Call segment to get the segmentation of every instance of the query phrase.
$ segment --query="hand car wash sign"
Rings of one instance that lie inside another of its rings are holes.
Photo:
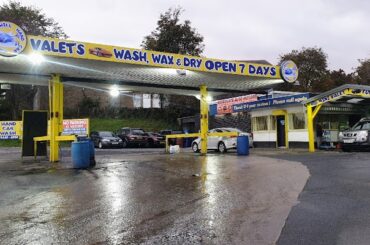
[[[22,126],[22,122],[20,121],[0,121],[0,139],[20,139],[20,137],[22,134],[21,130]]]

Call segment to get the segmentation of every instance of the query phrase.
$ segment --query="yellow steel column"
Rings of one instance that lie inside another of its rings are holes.
[[[314,141],[314,134],[313,119],[314,119],[312,111],[312,106],[313,105],[309,104],[307,106],[307,123],[308,129],[309,147],[309,152],[315,152]]]
[[[56,139],[57,136],[59,136],[62,130],[63,112],[63,85],[60,80],[60,75],[52,75],[51,84],[51,97],[51,101],[50,124],[50,162],[55,162],[59,161],[59,143]]]
[[[59,135],[61,135],[63,131],[63,127],[64,109],[64,87],[63,83],[60,82],[60,79],[58,84],[59,90],[59,109],[58,107],[59,116],[57,117],[58,119],[58,129]]]
[[[208,111],[209,109],[207,101],[208,91],[207,93],[207,88],[205,85],[201,85],[203,86],[200,86],[200,93],[201,97],[200,102],[200,120],[201,120],[200,124],[200,128],[201,148],[201,153],[206,155],[207,151],[207,143],[208,123]]]

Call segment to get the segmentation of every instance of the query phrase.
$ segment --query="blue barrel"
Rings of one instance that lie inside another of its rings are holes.
[[[94,143],[91,139],[87,142],[89,142],[90,150],[89,148],[90,152],[90,167],[94,167],[96,165],[95,156],[95,150]]]
[[[240,155],[249,155],[249,140],[248,136],[238,136],[237,139],[237,154]]]
[[[72,142],[71,152],[72,158],[72,163],[74,168],[86,168],[90,167],[90,142],[88,141],[82,141],[78,142]]]

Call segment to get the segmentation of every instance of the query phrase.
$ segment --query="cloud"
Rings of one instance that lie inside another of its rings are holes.
[[[22,4],[31,4],[42,8],[47,15],[53,18],[61,24],[72,39],[131,47],[139,47],[144,36],[150,34],[155,28],[159,15],[171,7],[182,6],[185,10],[182,18],[191,20],[192,24],[205,39],[206,48],[204,56],[225,59],[266,59],[273,63],[277,62],[279,55],[304,47],[322,47],[329,57],[329,64],[331,69],[337,69],[342,68],[349,72],[358,65],[357,59],[370,57],[370,34],[368,30],[370,22],[370,16],[368,12],[370,5],[370,1],[356,0],[349,1],[341,0],[306,0],[302,1],[284,0],[277,1],[271,0],[250,1],[236,0],[222,0],[218,1],[204,0],[200,1],[192,0],[158,0],[146,1],[142,0],[130,1],[109,0],[101,1],[96,0],[88,1],[65,0],[56,2],[45,0],[23,0]],[[8,2],[0,0],[0,3]]]

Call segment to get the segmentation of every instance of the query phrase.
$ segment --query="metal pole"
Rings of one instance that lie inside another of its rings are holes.
[[[207,88],[205,85],[201,85],[203,86],[200,86],[200,93],[201,97],[200,102],[200,117],[201,123],[200,127],[201,131],[200,133],[201,143],[201,152],[202,154],[206,154],[207,152],[207,143],[208,123],[208,110],[209,110],[207,101],[208,91],[207,93]]]
[[[55,140],[62,130],[63,112],[63,85],[60,79],[60,75],[52,75],[51,82],[52,90],[50,95],[51,97],[50,128],[50,162],[59,162],[59,141]]]
[[[312,106],[313,105],[309,104],[307,106],[307,123],[308,129],[309,147],[309,152],[315,152],[314,141],[314,134],[313,119],[314,119],[312,111]]]

